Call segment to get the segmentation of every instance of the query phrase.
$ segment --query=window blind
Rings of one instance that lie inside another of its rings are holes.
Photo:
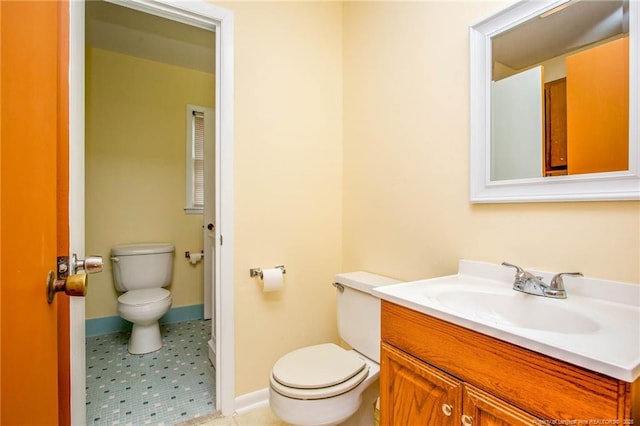
[[[193,172],[193,198],[192,202],[194,207],[204,207],[204,113],[197,111],[193,111],[193,135],[192,150]]]

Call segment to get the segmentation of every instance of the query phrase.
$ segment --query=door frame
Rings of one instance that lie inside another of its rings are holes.
[[[234,414],[235,408],[234,294],[233,174],[234,50],[234,12],[203,0],[192,0],[188,2],[177,0],[107,0],[116,4],[210,30],[216,31],[215,115],[216,125],[216,242],[214,276],[214,321],[216,380],[216,409],[226,416]],[[69,38],[69,109],[69,200],[70,252],[78,254],[82,259],[85,255],[84,169],[85,47],[84,25],[85,21],[84,1],[70,1]],[[85,367],[85,302],[83,298],[71,298],[70,310],[71,394],[71,424],[86,424]]]

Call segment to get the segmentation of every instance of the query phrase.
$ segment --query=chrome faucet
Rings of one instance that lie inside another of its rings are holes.
[[[552,279],[548,288],[546,289],[545,294],[546,297],[559,298],[563,299],[567,298],[567,294],[564,285],[563,280],[563,276],[583,276],[583,274],[579,272],[563,272],[555,275]]]
[[[519,266],[503,262],[501,265],[516,268],[516,273],[514,279],[513,289],[522,292],[538,296],[562,299],[568,298],[564,287],[563,276],[569,275],[572,276],[584,276],[579,272],[565,272],[554,275],[549,285],[545,284],[542,278],[524,270]]]

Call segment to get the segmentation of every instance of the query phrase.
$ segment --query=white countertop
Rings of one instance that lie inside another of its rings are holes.
[[[461,259],[458,274],[449,276],[378,287],[371,291],[380,298],[414,310],[578,366],[628,382],[634,382],[640,375],[640,285],[582,277],[564,277],[567,299],[554,299],[521,293],[512,289],[515,270],[499,265]],[[545,283],[550,283],[551,272],[529,271],[543,277]]]

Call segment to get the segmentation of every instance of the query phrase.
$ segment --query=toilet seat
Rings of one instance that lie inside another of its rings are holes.
[[[160,302],[164,301],[171,297],[171,293],[167,290],[163,288],[149,288],[151,289],[133,290],[125,293],[118,297],[118,302],[122,304],[137,306]]]
[[[275,363],[270,379],[271,387],[277,392],[288,397],[307,400],[328,398],[345,393],[356,387],[368,376],[369,368],[366,362],[353,351],[348,351],[334,344],[330,343],[302,348],[289,353]]]

